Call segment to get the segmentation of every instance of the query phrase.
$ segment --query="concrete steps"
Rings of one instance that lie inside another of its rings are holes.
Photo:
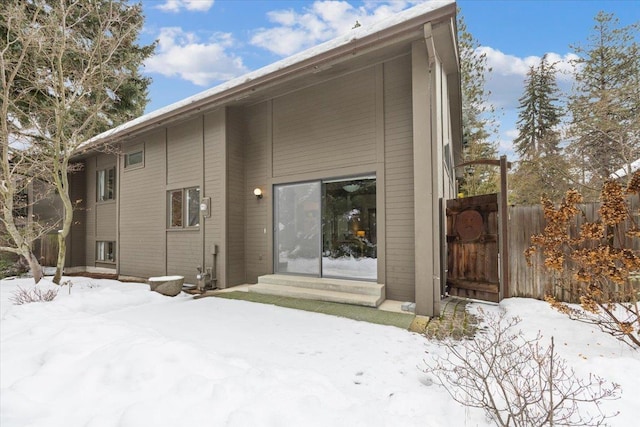
[[[249,292],[291,297],[296,298],[326,301],[373,307],[380,305],[385,298],[385,289],[383,284],[351,280],[284,275],[272,275],[260,276],[256,285],[249,286]]]

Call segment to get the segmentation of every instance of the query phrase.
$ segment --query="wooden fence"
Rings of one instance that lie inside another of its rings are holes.
[[[510,277],[510,296],[516,296],[543,299],[546,294],[552,294],[565,301],[575,301],[576,295],[561,289],[553,284],[560,279],[545,269],[542,254],[538,253],[532,257],[533,266],[528,266],[523,252],[531,245],[530,240],[531,235],[542,233],[545,226],[545,221],[542,208],[539,204],[534,206],[511,206],[509,212],[509,255]],[[572,231],[577,230],[582,222],[597,220],[600,203],[581,204],[581,208],[585,215],[576,219],[572,225]],[[638,195],[628,198],[630,210],[636,223],[640,223],[640,203]],[[620,237],[626,239],[625,246],[640,251],[640,239],[624,238],[624,232],[631,227],[629,221],[620,231]],[[563,279],[569,279],[568,275]]]
[[[56,266],[58,254],[58,237],[57,233],[53,233],[42,236],[34,242],[33,251],[42,266]]]

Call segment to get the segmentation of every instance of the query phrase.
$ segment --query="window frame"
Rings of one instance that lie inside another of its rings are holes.
[[[167,230],[191,230],[199,228],[201,219],[200,203],[201,199],[199,186],[187,187],[167,190]],[[194,191],[198,192],[196,198],[192,199],[190,195]]]
[[[141,168],[143,168],[145,164],[145,157],[144,148],[141,148],[125,153],[124,156],[123,166],[125,170],[131,170]],[[141,158],[139,162],[131,163],[131,157],[140,153]]]
[[[116,264],[116,242],[108,240],[96,240],[95,262],[99,263],[103,263]],[[110,260],[108,256],[109,252],[112,255]],[[103,246],[102,251],[99,247]],[[108,250],[111,245],[111,251]]]
[[[116,166],[111,166],[109,167],[100,169],[96,171],[96,202],[98,203],[115,201],[116,197]],[[112,178],[111,187],[109,190],[109,175],[110,171],[112,174]],[[103,185],[101,185],[101,175],[104,176],[104,181]]]

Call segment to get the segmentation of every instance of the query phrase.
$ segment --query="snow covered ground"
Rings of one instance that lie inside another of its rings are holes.
[[[0,281],[0,423],[1,427],[26,426],[68,427],[147,426],[491,426],[481,411],[458,405],[421,370],[426,360],[443,349],[421,336],[397,328],[249,302],[214,298],[195,299],[183,294],[171,299],[150,291],[147,285],[75,277],[71,292],[63,286],[54,302],[13,305],[9,299],[18,287],[31,287],[31,279]],[[545,303],[526,299],[509,299],[500,304],[510,314],[522,316],[522,326],[533,336],[539,329],[547,339],[554,334],[558,351],[582,375],[595,373],[621,385],[621,399],[605,403],[605,410],[622,412],[609,423],[615,426],[635,426],[640,405],[640,354],[585,324],[576,323],[551,310]]]

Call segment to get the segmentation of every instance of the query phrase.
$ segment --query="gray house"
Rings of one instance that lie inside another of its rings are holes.
[[[376,305],[384,298],[416,302],[416,312],[429,315],[437,310],[444,281],[444,201],[455,196],[454,168],[461,153],[461,102],[456,33],[456,4],[439,2],[420,5],[373,26],[356,28],[351,33],[119,126],[88,141],[78,160],[84,163],[84,171],[73,176],[75,198],[85,200],[69,239],[69,267],[89,269],[102,266],[122,276],[141,278],[165,275],[183,275],[187,283],[195,283],[198,266],[213,269],[218,289],[257,282],[256,291],[315,297],[307,288],[323,288],[328,300],[338,292],[376,295],[362,303]],[[118,154],[104,154],[103,146],[117,147]]]

